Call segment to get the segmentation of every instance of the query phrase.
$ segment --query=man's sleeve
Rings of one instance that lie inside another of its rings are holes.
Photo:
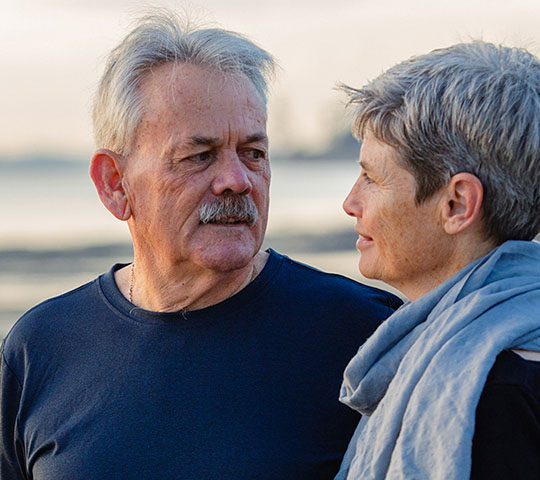
[[[1,362],[0,369],[0,466],[0,480],[22,480],[26,478],[21,468],[23,456],[22,453],[22,447],[17,429],[17,422],[16,422],[21,394],[21,388],[18,380],[7,364],[4,355],[4,343],[0,349]]]
[[[477,480],[484,479],[495,480],[503,479],[538,480],[540,476],[540,424],[539,407],[533,396],[524,388],[519,386],[503,385],[493,385],[486,387],[482,395],[477,409],[475,431],[472,450],[472,465],[471,480]]]

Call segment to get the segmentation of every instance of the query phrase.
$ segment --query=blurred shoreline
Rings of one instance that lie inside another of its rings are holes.
[[[114,263],[126,263],[132,260],[130,237],[125,222],[120,222],[103,207],[89,178],[87,161],[59,155],[35,155],[14,158],[0,157],[0,277],[0,338],[5,335],[22,313],[43,300],[74,289],[110,269]],[[351,154],[342,149],[342,155],[330,156],[326,158],[296,154],[301,158],[273,158],[268,229],[263,248],[271,247],[278,252],[320,269],[360,279],[357,269],[359,255],[355,249],[356,236],[353,227],[353,220],[342,211],[341,203],[357,177],[359,169]],[[350,143],[351,148],[358,148],[357,144]]]
[[[131,244],[124,242],[119,243],[93,244],[60,248],[16,248],[0,249],[0,339],[4,336],[19,317],[27,310],[41,301],[73,289],[91,280],[110,269],[113,264],[131,262],[133,255]],[[357,269],[359,254],[354,248],[356,235],[352,229],[314,234],[267,235],[263,245],[264,249],[271,248],[282,254],[325,271],[341,274],[360,281],[388,289],[384,284],[363,279]]]

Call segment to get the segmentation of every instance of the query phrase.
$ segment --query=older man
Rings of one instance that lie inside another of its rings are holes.
[[[1,479],[313,479],[333,478],[358,419],[334,398],[344,365],[357,347],[399,303],[395,297],[335,275],[328,275],[295,262],[272,251],[260,252],[267,220],[270,173],[266,127],[266,81],[274,66],[271,56],[241,36],[218,29],[195,30],[183,28],[173,15],[163,13],[145,18],[111,54],[98,93],[93,115],[98,149],[91,162],[91,175],[101,199],[112,214],[128,223],[133,241],[134,261],[129,265],[117,265],[94,281],[30,310],[14,327],[3,345]]]

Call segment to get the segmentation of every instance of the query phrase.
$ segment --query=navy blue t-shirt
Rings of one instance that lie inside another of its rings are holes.
[[[396,297],[345,278],[312,269],[271,251],[267,264],[259,276],[241,292],[215,306],[184,313],[154,313],[135,308],[121,294],[114,283],[113,270],[78,289],[40,304],[22,317],[5,340],[3,348],[1,413],[0,470],[2,480],[29,478],[36,480],[122,479],[259,480],[332,479],[338,469],[349,440],[357,424],[359,415],[337,401],[343,369],[362,343],[400,303]]]

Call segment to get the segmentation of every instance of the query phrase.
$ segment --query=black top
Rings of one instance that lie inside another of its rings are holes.
[[[540,362],[526,360],[511,351],[504,351],[498,357],[489,375],[478,405],[472,452],[472,480],[540,480]]]
[[[344,367],[367,337],[401,303],[393,296],[338,275],[325,274],[273,252],[261,274],[238,294],[212,307],[185,313],[156,313],[135,308],[118,291],[111,271],[79,289],[47,301],[25,314],[4,340],[1,377],[0,479],[5,480],[113,479],[258,480],[333,479],[358,420],[358,414],[337,401]]]

